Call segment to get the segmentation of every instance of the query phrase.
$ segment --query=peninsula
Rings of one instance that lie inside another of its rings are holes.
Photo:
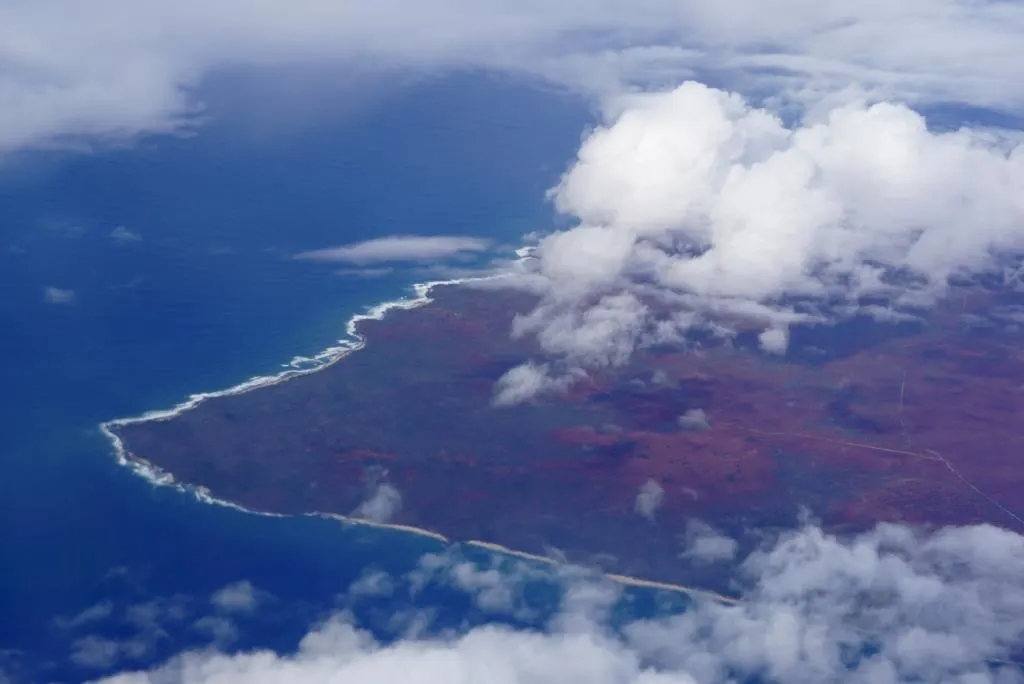
[[[885,520],[938,525],[981,521],[1024,530],[1024,469],[1018,464],[1024,403],[1024,347],[1009,314],[1016,305],[980,289],[918,323],[895,324],[860,321],[796,333],[786,360],[762,354],[743,334],[732,341],[704,342],[699,349],[662,348],[640,351],[628,366],[596,372],[564,393],[508,408],[491,405],[494,383],[506,370],[540,354],[533,341],[509,336],[512,317],[534,305],[532,295],[511,291],[442,284],[431,290],[432,302],[356,323],[366,347],[320,370],[244,391],[206,398],[181,411],[107,424],[129,459],[142,459],[185,483],[252,510],[285,514],[322,513],[356,516],[384,483],[400,496],[387,522],[435,531],[450,541],[478,541],[545,557],[555,548],[568,559],[598,566],[609,573],[715,588],[722,569],[681,558],[683,530],[696,517],[742,540],[745,530],[792,526],[805,509],[835,530],[857,530]],[[658,490],[656,506],[637,502],[645,487]]]

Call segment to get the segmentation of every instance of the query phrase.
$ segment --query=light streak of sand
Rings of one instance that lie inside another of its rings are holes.
[[[405,524],[391,523],[330,513],[314,513],[310,516],[336,520],[345,524],[371,527],[399,532],[432,539],[449,546],[452,542],[449,538],[438,532],[425,528]]]
[[[549,557],[539,555],[512,549],[499,544],[478,540],[471,540],[464,543],[465,545],[484,549],[492,552],[510,556],[517,557],[554,566],[558,565],[558,561]]]
[[[618,584],[635,587],[662,590],[686,594],[696,598],[708,598],[713,600],[735,605],[741,603],[739,599],[727,596],[711,591],[684,585],[662,582],[624,575],[604,572],[603,577]],[[564,564],[556,559],[548,557],[508,548],[499,544],[477,540],[465,541],[466,545],[485,549],[492,552],[539,562],[554,566],[559,566]]]

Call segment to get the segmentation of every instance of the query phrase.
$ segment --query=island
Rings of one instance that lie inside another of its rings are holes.
[[[1021,465],[1024,353],[1018,320],[1024,320],[1018,295],[978,286],[965,287],[923,320],[884,322],[862,319],[796,330],[784,359],[758,350],[754,333],[687,346],[640,349],[627,366],[597,370],[565,391],[515,406],[493,406],[494,382],[512,367],[542,355],[534,339],[510,336],[511,320],[536,304],[533,294],[461,284],[434,286],[426,305],[400,308],[355,324],[366,346],[312,373],[200,401],[179,412],[107,424],[128,460],[152,465],[181,482],[254,511],[285,514],[330,513],[361,517],[367,500],[384,485],[399,496],[387,522],[433,531],[453,542],[475,540],[541,556],[563,558],[624,576],[713,587],[726,574],[712,565],[681,558],[686,523],[697,518],[751,546],[760,540],[751,530],[792,527],[802,515],[812,515],[829,529],[853,532],[886,520],[931,525],[986,522],[1015,529],[1024,529],[1024,469]]]

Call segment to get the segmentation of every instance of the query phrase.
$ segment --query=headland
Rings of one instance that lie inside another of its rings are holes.
[[[721,568],[682,560],[682,533],[691,517],[703,519],[727,533],[792,525],[806,508],[831,529],[855,531],[885,520],[931,525],[984,522],[1021,529],[1024,471],[1017,463],[1018,417],[1024,406],[1024,358],[1017,329],[988,313],[1009,305],[983,290],[910,326],[860,321],[796,338],[789,359],[764,356],[751,341],[705,342],[699,347],[642,350],[628,366],[595,372],[563,394],[508,408],[491,405],[494,382],[511,367],[540,354],[533,341],[509,336],[512,318],[536,303],[530,294],[452,282],[418,286],[416,297],[379,307],[349,324],[350,339],[313,360],[299,360],[277,377],[259,378],[222,392],[194,396],[174,409],[103,425],[123,462],[165,484],[188,486],[207,499],[273,515],[324,514],[359,523],[354,512],[383,481],[401,493],[401,506],[383,526],[436,539],[440,543],[465,542],[546,562],[553,547],[568,560],[598,566],[615,581],[688,591],[695,585],[723,591]],[[637,505],[638,492],[652,480],[662,491],[658,507],[646,515]],[[697,430],[678,418],[699,408],[708,423]],[[966,316],[988,317],[984,333],[963,324]]]

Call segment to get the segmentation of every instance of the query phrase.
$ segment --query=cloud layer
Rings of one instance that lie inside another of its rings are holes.
[[[329,0],[260,1],[226,0],[98,0],[85,5],[64,0],[14,0],[0,5],[0,95],[6,105],[0,113],[0,152],[49,145],[73,137],[116,139],[188,126],[203,109],[195,90],[210,73],[227,68],[301,64],[416,68],[479,67],[519,72],[602,93],[626,83],[665,84],[695,75],[730,81],[740,90],[810,102],[854,84],[875,93],[917,101],[947,101],[1010,109],[1024,101],[1024,87],[1019,78],[1019,39],[1024,26],[1024,9],[1019,3],[910,0],[899,3],[730,0],[711,4],[697,0],[564,0],[509,3],[498,0],[357,0],[340,4]]]
[[[210,651],[187,653],[150,672],[127,673],[103,681],[120,684],[157,683],[202,684],[244,682],[350,682],[354,684],[500,681],[515,684],[582,682],[590,684],[714,684],[734,681],[813,682],[942,682],[1022,682],[1020,668],[1011,662],[1024,630],[1024,537],[988,526],[949,528],[927,536],[901,526],[886,525],[851,539],[836,538],[810,526],[794,532],[746,558],[737,580],[747,587],[742,604],[731,605],[702,600],[675,616],[634,621],[615,631],[607,620],[616,594],[609,587],[584,582],[568,588],[561,611],[543,632],[488,626],[437,636],[414,636],[384,644],[338,615],[310,632],[292,656],[263,651],[226,655]],[[490,605],[508,605],[499,574],[457,566],[451,572],[454,582]]]

